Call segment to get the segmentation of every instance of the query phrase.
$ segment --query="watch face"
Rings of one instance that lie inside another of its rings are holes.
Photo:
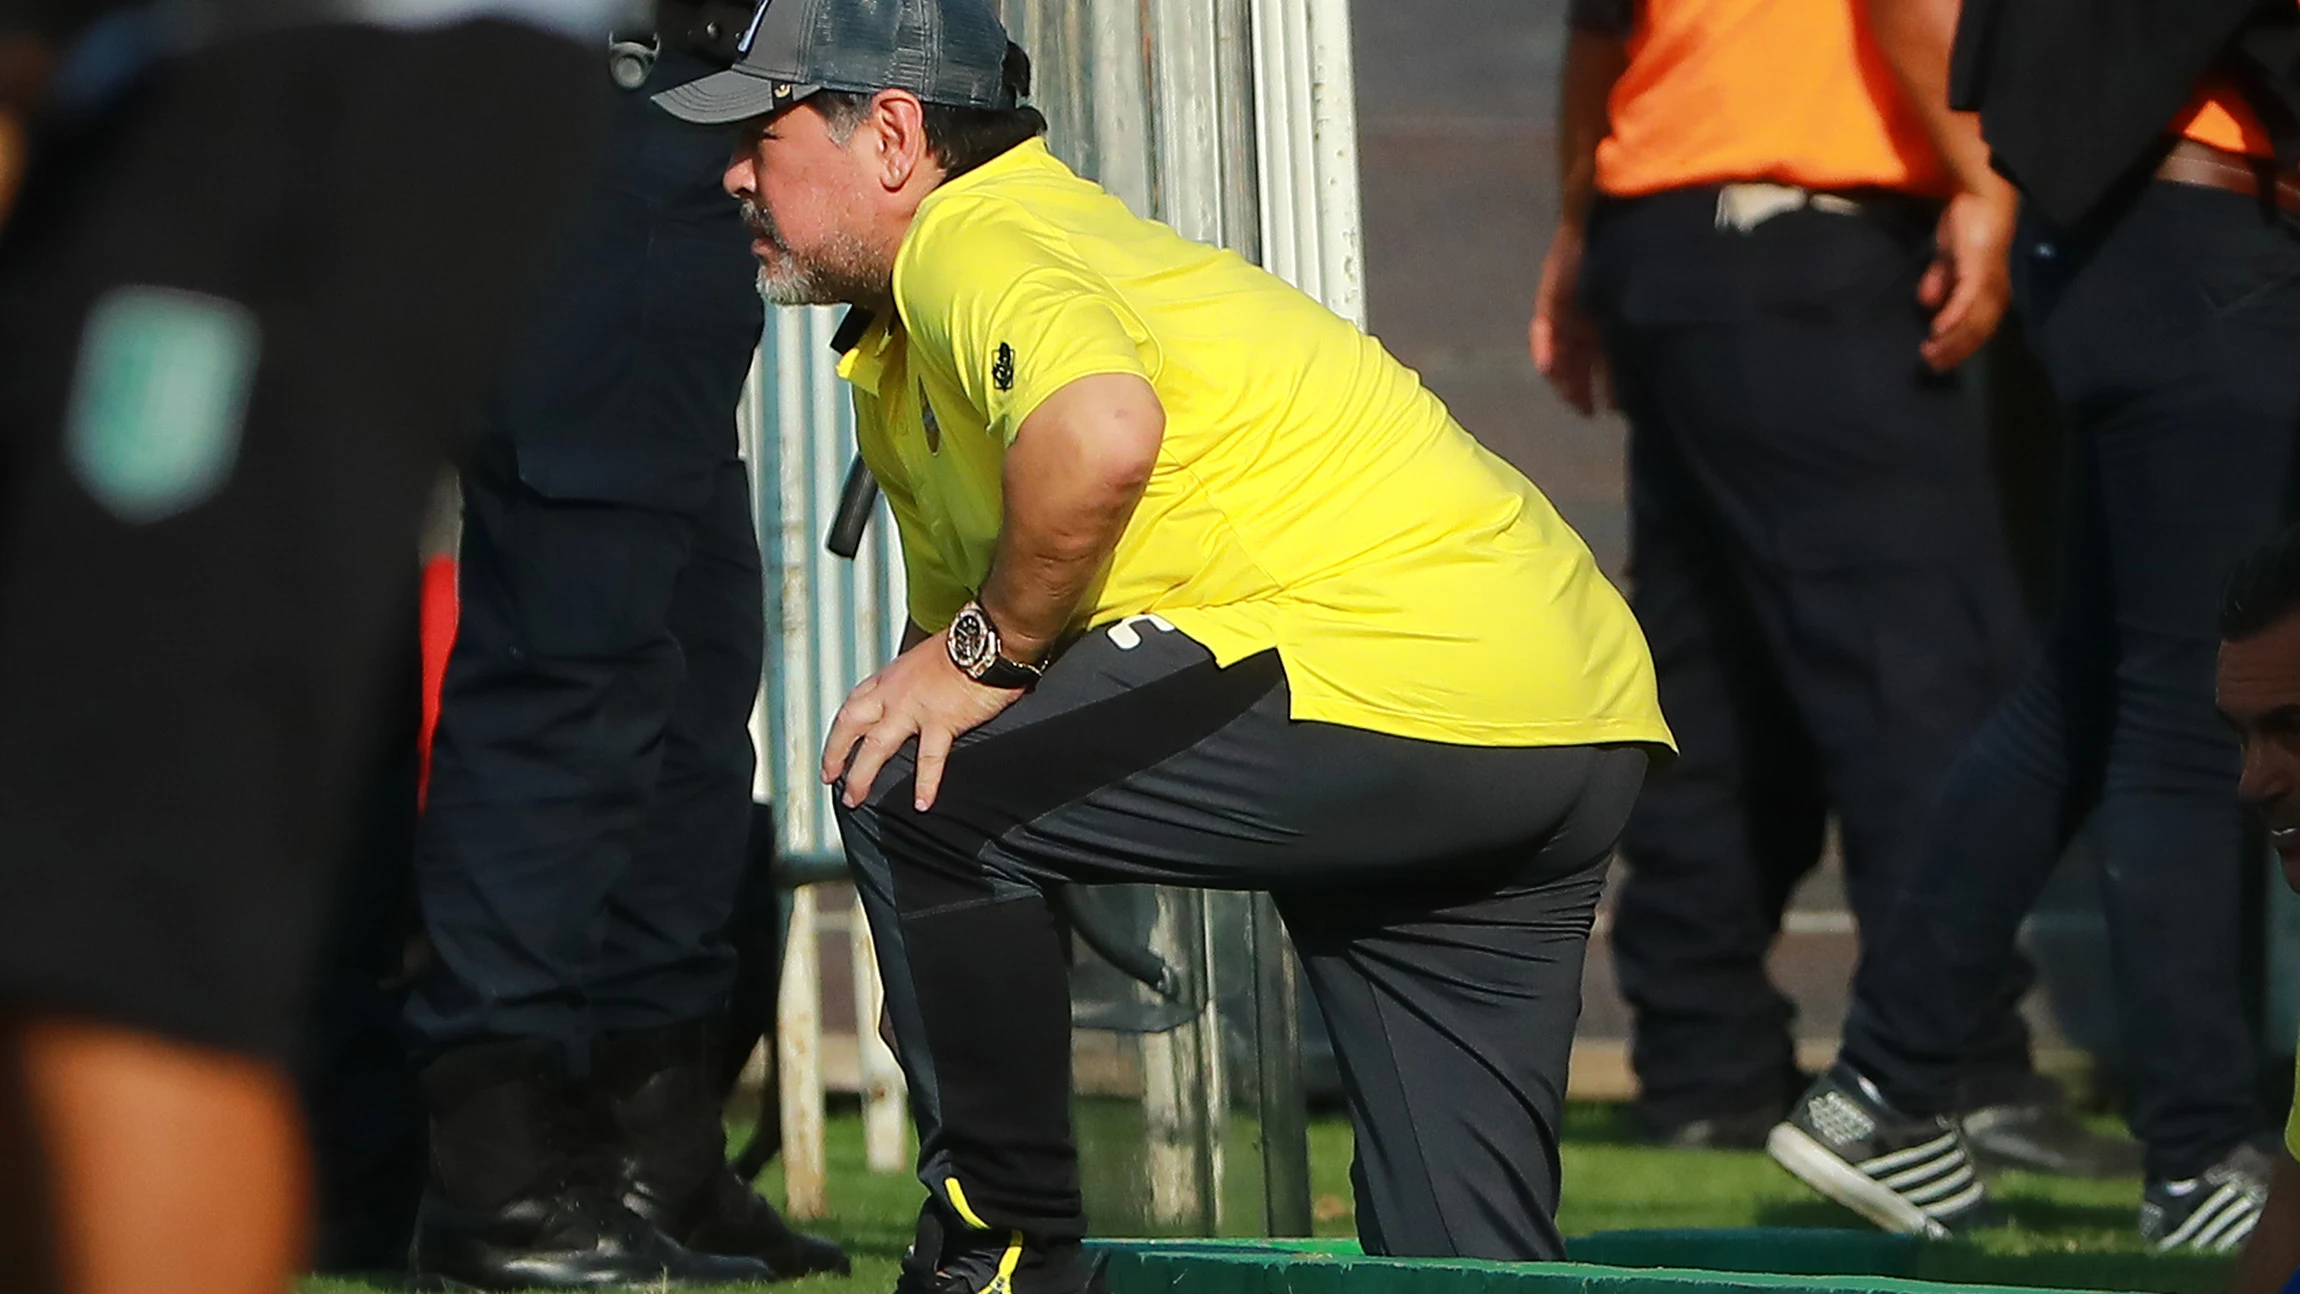
[[[970,606],[961,611],[950,627],[948,637],[949,655],[954,664],[971,677],[979,678],[997,655],[997,642],[987,617],[978,607]]]

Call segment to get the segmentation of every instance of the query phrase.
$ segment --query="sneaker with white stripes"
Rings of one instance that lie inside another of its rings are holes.
[[[2198,1177],[2181,1180],[2151,1179],[2146,1185],[2139,1215],[2141,1238],[2159,1251],[2182,1249],[2227,1254],[2240,1246],[2259,1223],[2267,1196],[2272,1168],[2270,1157],[2256,1145],[2241,1144]]]
[[[1904,1115],[1887,1104],[1872,1082],[1840,1063],[1815,1081],[1768,1137],[1767,1150],[1778,1163],[1809,1186],[1891,1232],[1941,1238],[1987,1223],[1992,1213],[1962,1132],[1951,1118]]]

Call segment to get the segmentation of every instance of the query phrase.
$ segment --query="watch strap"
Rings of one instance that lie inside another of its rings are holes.
[[[975,680],[987,686],[1009,689],[1027,689],[1035,685],[1043,675],[1042,669],[1013,661],[1001,655],[993,658]]]

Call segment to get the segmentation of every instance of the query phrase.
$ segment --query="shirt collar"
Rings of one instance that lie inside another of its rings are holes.
[[[837,370],[840,376],[859,389],[875,397],[879,396],[881,379],[887,366],[893,339],[889,319],[870,319],[866,312],[861,317],[869,321],[853,344],[841,354]],[[840,331],[842,341],[847,330],[843,321]],[[856,311],[850,311],[849,320],[856,318]]]
[[[1051,153],[1043,135],[1028,140],[954,178],[945,180],[922,200],[920,215],[928,207],[951,195],[962,194],[1017,173],[1051,167],[1066,169]]]
[[[843,347],[838,369],[840,376],[859,389],[877,398],[894,343],[892,318],[874,320],[855,307],[842,322],[836,340],[843,343],[859,317],[868,322],[852,345]],[[923,200],[903,243],[905,248],[930,208],[948,195],[963,193],[1015,172],[1061,166],[1039,137],[1027,141],[957,177],[941,184]],[[901,274],[898,254],[897,278]]]

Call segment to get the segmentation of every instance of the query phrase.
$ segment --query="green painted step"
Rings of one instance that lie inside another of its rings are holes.
[[[1109,1294],[1729,1294],[1733,1291],[1765,1291],[1771,1294],[1942,1294],[1945,1289],[2006,1294],[2087,1290],[2216,1291],[2224,1287],[2228,1268],[2224,1260],[2109,1254],[1993,1255],[1968,1245],[1927,1243],[1873,1232],[1811,1228],[1745,1228],[1607,1232],[1568,1241],[1572,1262],[1531,1264],[1367,1257],[1354,1242],[1330,1240],[1154,1240],[1101,1242],[1096,1248],[1109,1254]]]

